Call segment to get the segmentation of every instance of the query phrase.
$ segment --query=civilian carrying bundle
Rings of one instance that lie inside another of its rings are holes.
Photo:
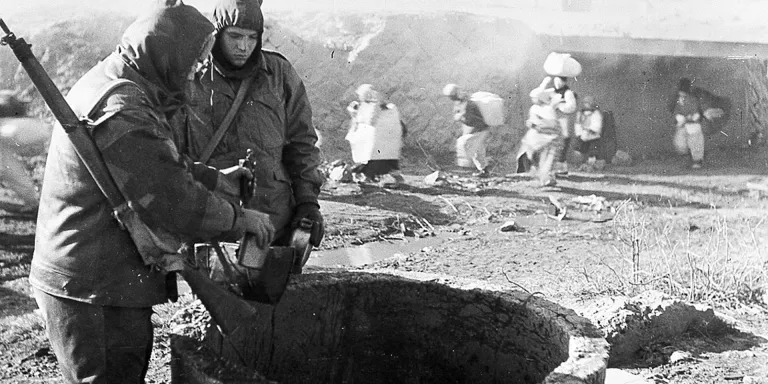
[[[499,95],[488,92],[481,91],[473,93],[470,97],[470,101],[475,102],[479,108],[485,123],[490,126],[496,126],[503,125],[505,121],[505,117],[504,116],[505,112],[503,100]]]
[[[570,55],[571,54],[563,53],[551,52],[547,57],[544,62],[543,68],[547,75],[561,77],[574,77],[580,75],[582,71],[581,64]]]
[[[357,163],[366,163],[371,160],[396,160],[400,158],[403,131],[397,106],[388,103],[387,108],[382,109],[380,103],[362,103],[357,110],[357,114],[353,119],[351,128],[345,138],[350,144],[353,161]]]

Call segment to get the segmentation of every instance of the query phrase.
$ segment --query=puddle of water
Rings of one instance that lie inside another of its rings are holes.
[[[405,240],[394,240],[390,242],[367,243],[360,246],[323,251],[313,251],[306,265],[323,266],[361,266],[374,263],[384,259],[392,257],[397,254],[405,254],[413,252],[417,252],[424,248],[437,245],[445,240],[437,236]]]

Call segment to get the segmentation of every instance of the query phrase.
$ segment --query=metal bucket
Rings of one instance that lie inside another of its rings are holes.
[[[273,305],[278,303],[284,292],[289,280],[292,268],[294,267],[295,251],[294,247],[282,247],[278,246],[270,247],[263,267],[253,268],[245,267],[237,263],[238,243],[218,243],[222,255],[217,255],[216,246],[209,244],[195,244],[195,257],[197,266],[205,271],[213,281],[226,287],[231,291],[247,300]]]

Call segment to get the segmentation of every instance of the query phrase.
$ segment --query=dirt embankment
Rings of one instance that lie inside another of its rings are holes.
[[[489,153],[502,166],[507,166],[522,133],[522,128],[530,103],[528,93],[544,76],[541,64],[549,51],[526,21],[441,11],[428,13],[276,13],[268,15],[264,47],[279,51],[289,58],[305,82],[313,107],[315,125],[323,134],[323,152],[327,161],[350,157],[348,144],[344,139],[347,127],[346,105],[355,98],[354,89],[361,83],[371,83],[397,105],[409,130],[405,153],[408,158],[423,158],[422,148],[435,157],[450,157],[458,131],[451,119],[449,101],[440,93],[446,83],[457,83],[469,91],[484,90],[499,94],[505,100],[507,124],[493,129]],[[603,110],[613,110],[616,117],[618,146],[636,157],[654,156],[670,150],[670,118],[666,103],[679,77],[689,76],[700,86],[732,99],[737,117],[745,111],[743,97],[744,65],[732,60],[581,54],[573,53],[584,65],[584,73],[570,82],[579,96],[594,95]],[[21,28],[18,33],[33,45],[34,51],[63,93],[90,67],[113,50],[131,17],[96,14],[55,24],[43,29]],[[34,100],[35,110],[46,114],[46,109],[9,49],[0,50],[0,79],[6,88],[20,90],[23,96]],[[714,135],[709,146],[740,145],[753,129],[742,119],[732,119],[720,135]],[[19,26],[28,26],[21,20]]]

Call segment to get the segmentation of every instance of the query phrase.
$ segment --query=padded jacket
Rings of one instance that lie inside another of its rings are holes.
[[[180,41],[157,41],[168,35],[146,31],[183,25],[198,33],[177,34],[186,39],[201,38],[214,29],[196,10],[182,8],[167,12],[163,11],[148,20],[139,20],[127,30],[118,49],[83,76],[66,96],[76,115],[86,116],[95,103],[90,132],[116,185],[130,205],[148,226],[167,230],[183,237],[207,238],[243,228],[239,209],[213,193],[218,175],[215,169],[191,164],[180,156],[172,137],[172,130],[167,120],[180,106],[172,83],[184,77],[175,75],[191,68],[189,60],[177,60],[178,66],[173,68],[173,61],[153,62],[152,49],[162,55],[175,51],[182,56],[195,56],[198,52],[181,52],[181,48],[167,49],[162,43],[179,45]],[[98,305],[130,307],[147,307],[166,301],[165,275],[144,264],[129,235],[112,216],[112,208],[77,155],[74,147],[60,125],[53,132],[45,170],[30,277],[33,286],[52,295]],[[120,85],[97,104],[97,95],[104,85],[116,79],[127,79],[136,84]],[[149,49],[137,49],[142,44]],[[177,76],[163,80],[162,76]]]

